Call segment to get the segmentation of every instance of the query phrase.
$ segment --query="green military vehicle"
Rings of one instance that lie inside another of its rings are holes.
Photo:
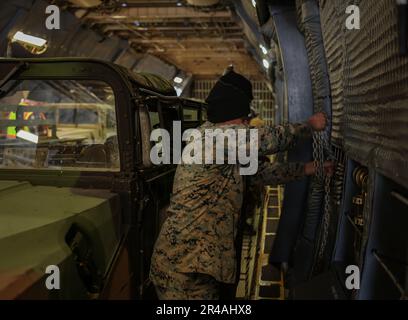
[[[154,75],[135,74],[120,66],[98,60],[58,58],[54,59],[0,59],[0,299],[120,299],[152,297],[152,288],[148,280],[151,253],[169,200],[175,168],[172,164],[152,165],[149,154],[152,145],[150,134],[153,128],[164,128],[171,131],[173,121],[181,121],[182,130],[197,126],[205,119],[205,106],[202,102],[178,97],[170,83]],[[51,287],[46,285],[51,276]]]

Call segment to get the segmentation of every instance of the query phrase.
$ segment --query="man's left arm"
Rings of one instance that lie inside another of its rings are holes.
[[[313,115],[309,118],[307,122],[279,125],[273,127],[263,126],[258,128],[259,148],[261,154],[271,154],[290,149],[296,144],[299,138],[310,137],[314,131],[323,131],[327,122],[325,114],[320,112]]]

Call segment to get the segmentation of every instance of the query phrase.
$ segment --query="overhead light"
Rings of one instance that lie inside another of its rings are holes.
[[[255,9],[256,6],[256,0],[252,0],[252,4]]]
[[[180,2],[177,2],[177,6],[182,6],[183,5],[182,2],[178,1]]]
[[[27,141],[37,144],[38,142],[39,137],[38,136],[34,134],[23,130],[19,130],[16,135],[16,137],[20,138]]]
[[[175,83],[180,84],[184,81],[183,78],[176,76],[173,80]]]
[[[126,19],[127,17],[128,16],[118,15],[112,15],[114,16],[110,16],[114,19]]]
[[[259,46],[264,55],[266,55],[268,51],[267,50],[261,43]]]
[[[20,31],[17,31],[14,35],[12,39],[14,41],[19,41],[24,42],[28,44],[34,45],[40,47],[44,46],[45,45],[47,41],[44,39],[26,34]]]
[[[270,65],[268,61],[265,59],[263,59],[263,66],[267,69],[268,69]]]
[[[37,37],[26,34],[20,31],[17,31],[13,36],[11,39],[11,42],[16,42],[22,45],[25,49],[34,54],[40,54],[44,53],[47,49],[47,40]]]
[[[123,7],[127,7],[128,6],[127,3],[122,3],[121,6]]]

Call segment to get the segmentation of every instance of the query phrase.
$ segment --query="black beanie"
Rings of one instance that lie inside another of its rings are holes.
[[[233,71],[230,71],[220,78],[216,83],[210,92],[206,100],[208,105],[207,114],[209,122],[218,123],[240,118],[246,117],[251,113],[250,104],[253,98],[251,82],[243,76]]]

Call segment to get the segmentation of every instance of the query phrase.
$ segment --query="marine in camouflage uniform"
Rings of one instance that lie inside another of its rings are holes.
[[[198,274],[209,275],[217,281],[208,282],[205,296],[196,296],[196,298],[217,298],[217,282],[234,283],[236,274],[236,264],[234,242],[237,231],[237,225],[243,197],[243,178],[239,172],[239,164],[235,165],[224,164],[198,165],[180,164],[176,171],[173,192],[167,218],[163,225],[154,250],[151,267],[151,278],[162,298],[183,298],[173,292],[169,293],[169,289],[185,291],[189,288],[183,288],[182,283],[178,276],[190,281]],[[258,129],[260,145],[259,154],[270,154],[286,150],[295,144],[299,137],[310,135],[311,129],[307,124],[293,124],[285,126],[267,127]],[[298,163],[273,164],[265,162],[260,165],[252,183],[271,184],[279,184],[302,178],[304,174],[304,164]],[[206,122],[200,130],[219,128],[224,129],[241,129],[245,126],[228,125],[222,126]],[[195,296],[184,295],[193,299]]]
[[[156,242],[151,262],[150,278],[155,286],[159,299],[218,299],[220,283],[234,284],[237,270],[236,251],[234,244],[243,197],[243,178],[239,173],[240,164],[179,164],[176,171],[172,195],[167,217]],[[295,145],[299,138],[309,136],[313,130],[306,124],[290,124],[281,126],[258,128],[259,155],[267,155],[286,150]],[[305,174],[304,164],[298,163],[274,164],[262,161],[255,176],[251,176],[252,183],[279,184],[302,178]],[[202,133],[207,129],[250,129],[246,124],[229,124],[206,122],[199,129]]]

